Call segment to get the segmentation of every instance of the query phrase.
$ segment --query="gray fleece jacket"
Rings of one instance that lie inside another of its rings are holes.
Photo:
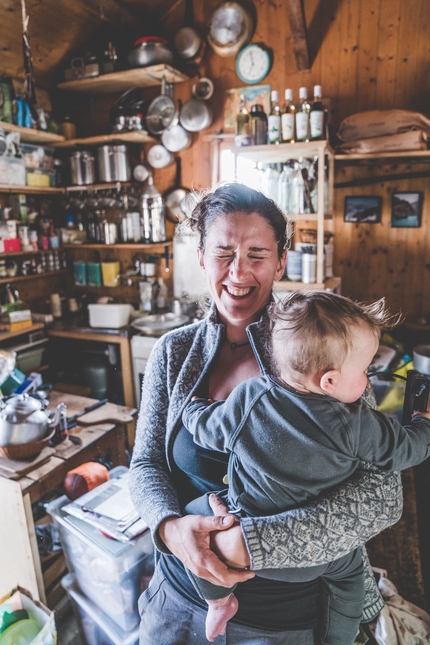
[[[209,317],[200,322],[171,332],[163,336],[154,346],[146,367],[135,443],[130,470],[130,488],[133,501],[140,514],[150,527],[155,544],[162,553],[170,553],[158,535],[158,527],[165,518],[181,516],[180,505],[170,474],[170,463],[173,440],[182,423],[182,412],[208,371],[225,335],[224,326],[217,321],[217,311],[213,308]],[[257,571],[264,568],[308,567],[330,562],[350,552],[399,520],[402,510],[402,492],[400,474],[384,472],[364,463],[350,479],[327,495],[303,507],[267,517],[248,517],[240,520],[251,561],[251,568]],[[270,372],[269,337],[269,323],[264,315],[261,320],[248,326],[247,333],[262,374]],[[381,609],[384,604],[368,565],[366,577],[366,604],[362,620],[370,622]],[[363,548],[363,557],[368,564],[367,557]]]

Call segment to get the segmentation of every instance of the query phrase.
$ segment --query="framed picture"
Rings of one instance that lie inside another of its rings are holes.
[[[345,196],[344,215],[344,221],[354,223],[377,223],[381,221],[381,214],[382,198],[378,196]]]
[[[421,223],[421,218],[423,198],[423,192],[404,192],[397,192],[393,193],[392,198],[391,223],[391,227],[420,227]]]

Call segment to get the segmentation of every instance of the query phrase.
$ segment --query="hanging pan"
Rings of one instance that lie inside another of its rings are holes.
[[[197,132],[206,129],[212,124],[213,116],[212,111],[207,102],[194,98],[192,98],[185,102],[180,111],[180,124],[187,130],[191,132]]]
[[[177,111],[174,102],[170,96],[168,95],[165,78],[163,76],[161,90],[161,95],[155,98],[150,104],[147,111],[146,120],[146,128],[153,134],[160,134],[169,127],[177,123]]]
[[[176,167],[175,181],[174,186],[166,191],[163,196],[166,216],[171,222],[176,223],[187,219],[188,215],[184,208],[186,196],[190,193],[190,190],[182,186],[181,185],[181,159],[178,155],[175,159]]]

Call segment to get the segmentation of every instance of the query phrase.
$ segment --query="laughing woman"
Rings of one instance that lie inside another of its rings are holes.
[[[401,487],[399,475],[382,472],[365,466],[349,481],[309,506],[269,517],[245,518],[233,526],[234,517],[225,514],[221,501],[214,499],[215,517],[185,516],[183,510],[186,504],[203,493],[224,488],[228,455],[206,450],[197,446],[181,422],[182,411],[192,396],[221,400],[226,399],[235,386],[247,379],[266,373],[270,368],[270,358],[267,354],[268,321],[265,310],[271,300],[273,282],[282,276],[286,262],[287,224],[282,213],[273,202],[258,192],[239,184],[227,184],[202,198],[193,211],[190,224],[200,237],[198,258],[214,303],[209,315],[205,320],[162,336],[154,348],[147,365],[131,471],[131,490],[135,505],[150,527],[158,552],[158,562],[151,584],[138,601],[141,618],[140,645],[200,645],[205,642],[206,604],[197,594],[186,572],[185,566],[198,576],[227,587],[240,582],[236,593],[240,610],[228,624],[226,634],[215,639],[218,645],[319,645],[318,618],[320,595],[317,581],[305,583],[289,583],[256,577],[253,572],[265,568],[307,567],[327,563],[348,553],[398,520],[401,512]],[[363,621],[371,621],[384,605],[370,574],[367,578],[367,601]],[[210,550],[214,540],[222,561]],[[384,514],[380,510],[380,499],[384,504]]]

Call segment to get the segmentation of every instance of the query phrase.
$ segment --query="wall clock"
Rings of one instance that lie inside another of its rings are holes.
[[[266,77],[270,70],[271,66],[271,62],[269,54],[266,49],[256,44],[251,44],[240,51],[236,59],[236,70],[237,74],[242,81],[248,84],[259,83]]]
[[[243,6],[237,2],[221,2],[214,10],[209,20],[209,32],[207,38],[209,44],[218,56],[226,57],[236,55],[244,45],[250,41],[253,31],[253,20],[249,11]]]

